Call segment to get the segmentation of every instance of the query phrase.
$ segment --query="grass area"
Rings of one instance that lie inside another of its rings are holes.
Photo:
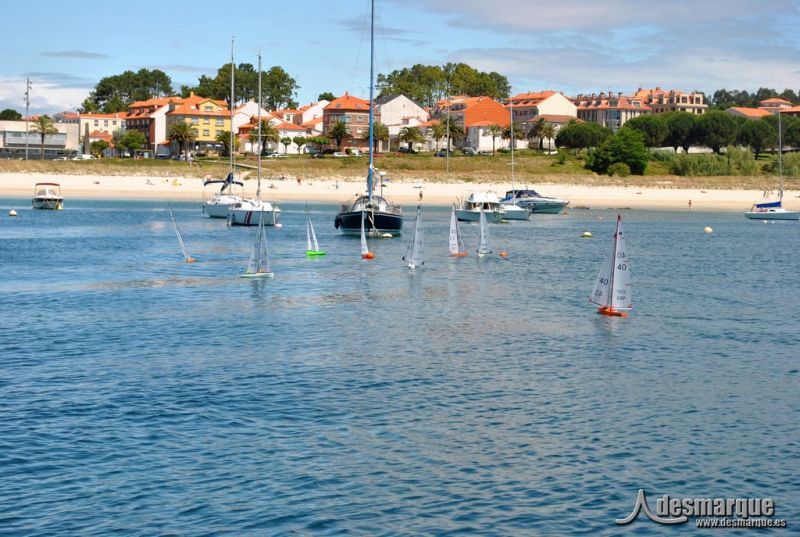
[[[514,155],[517,184],[560,183],[567,184],[657,187],[667,188],[752,189],[775,188],[778,179],[773,175],[692,177],[671,175],[667,163],[651,160],[646,176],[613,177],[597,175],[584,168],[584,155],[568,154],[562,157],[541,155],[531,150],[520,150]],[[446,159],[427,154],[410,155],[386,153],[375,156],[375,167],[386,171],[388,177],[396,181],[465,182],[509,182],[511,174],[511,159],[509,153],[498,153],[494,156],[468,156],[456,155],[450,158],[450,172],[446,171]],[[0,173],[39,173],[59,175],[123,175],[165,177],[224,177],[228,169],[227,160],[201,160],[190,167],[189,163],[166,160],[102,159],[89,161],[40,161],[0,160]],[[289,176],[305,178],[344,179],[364,177],[367,166],[367,156],[357,157],[313,159],[305,155],[291,155],[286,158],[262,160],[263,177]],[[800,178],[786,177],[785,189],[800,189]],[[237,163],[255,167],[255,157],[237,159]],[[763,156],[757,161],[761,163],[767,160]]]

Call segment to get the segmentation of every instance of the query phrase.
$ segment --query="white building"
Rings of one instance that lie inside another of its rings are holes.
[[[418,127],[428,121],[430,116],[428,112],[420,105],[404,95],[387,95],[375,99],[376,113],[380,115],[382,123],[388,127],[390,136],[389,147],[400,145],[399,138],[399,134],[402,129],[406,127]]]

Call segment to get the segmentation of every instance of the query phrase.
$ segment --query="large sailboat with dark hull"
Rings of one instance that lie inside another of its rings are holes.
[[[375,182],[374,155],[374,14],[374,0],[371,1],[370,50],[370,87],[369,110],[369,164],[367,176],[367,194],[359,197],[353,203],[343,203],[334,221],[335,228],[348,235],[360,235],[363,224],[368,233],[382,235],[395,235],[400,234],[403,224],[402,210],[400,205],[390,202],[382,196],[372,194]]]

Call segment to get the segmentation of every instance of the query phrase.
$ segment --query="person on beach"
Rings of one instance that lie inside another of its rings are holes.
[[[691,198],[688,202],[688,207],[690,211],[692,208],[692,201]]]
[[[420,189],[419,196],[419,200],[422,201],[423,197],[423,193]]]

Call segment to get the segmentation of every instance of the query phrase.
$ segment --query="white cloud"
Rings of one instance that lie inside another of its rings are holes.
[[[30,114],[37,114],[44,113],[51,114],[66,110],[75,110],[89,94],[85,87],[76,87],[62,86],[54,82],[40,82],[34,81],[32,87],[30,95]],[[24,113],[25,107],[24,95],[26,82],[25,78],[0,76],[0,109],[11,108]]]

